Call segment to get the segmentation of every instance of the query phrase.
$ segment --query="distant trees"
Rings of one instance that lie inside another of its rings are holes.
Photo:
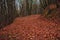
[[[46,7],[47,6],[52,3],[56,3],[56,0],[0,0],[0,25],[6,25],[11,23],[9,22],[11,22],[18,16],[26,16],[34,14],[39,14],[43,12],[43,11]]]

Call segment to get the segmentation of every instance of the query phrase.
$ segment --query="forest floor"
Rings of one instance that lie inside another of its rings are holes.
[[[5,27],[0,30],[0,40],[60,40],[60,19],[59,18],[55,19],[51,19],[51,20],[44,17],[39,14],[35,14],[37,15],[33,15],[24,17],[19,17],[15,19],[13,23]]]

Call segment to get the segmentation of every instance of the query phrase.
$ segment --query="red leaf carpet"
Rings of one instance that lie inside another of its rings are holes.
[[[51,21],[47,19],[40,15],[30,15],[32,16],[23,17],[19,17],[15,19],[13,23],[5,27],[0,30],[0,40],[60,40],[60,27],[59,23],[57,23],[53,21]]]

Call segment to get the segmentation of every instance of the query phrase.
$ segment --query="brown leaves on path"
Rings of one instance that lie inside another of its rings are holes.
[[[47,19],[40,15],[30,15],[32,16],[22,17],[16,18],[13,23],[4,28],[3,27],[0,31],[0,40],[60,40],[60,25],[57,23],[53,21],[51,21]]]

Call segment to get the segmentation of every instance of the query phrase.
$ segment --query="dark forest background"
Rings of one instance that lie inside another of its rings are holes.
[[[43,10],[50,4],[53,3],[57,3],[57,0],[0,0],[0,28],[5,26],[11,23],[12,23],[15,18],[20,16],[21,17],[30,15],[35,14],[42,14]]]

